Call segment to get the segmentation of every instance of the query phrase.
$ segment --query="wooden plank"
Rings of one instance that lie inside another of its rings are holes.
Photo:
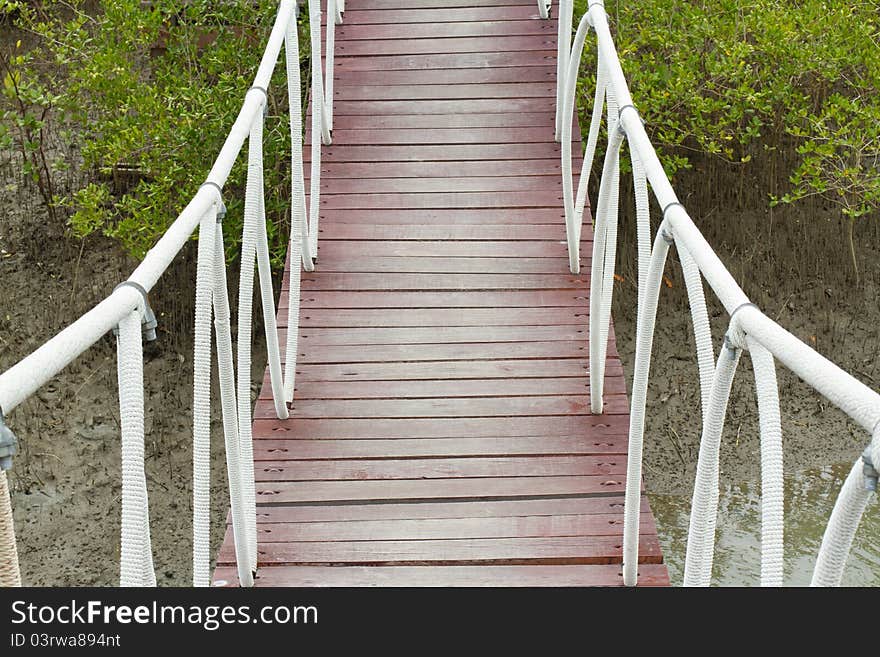
[[[263,524],[258,527],[258,539],[261,544],[292,542],[320,542],[400,540],[463,539],[574,536],[615,536],[620,534],[623,521],[622,516],[615,514],[595,515],[577,515],[492,518],[397,520]],[[640,514],[640,533],[646,535],[657,534],[651,514]]]
[[[340,178],[349,178],[359,180],[365,178],[458,178],[463,176],[492,178],[498,176],[539,176],[544,179],[557,178],[561,175],[560,170],[559,157],[541,160],[474,160],[462,162],[352,162],[321,162],[321,179]],[[526,222],[526,216],[521,216],[520,220],[512,223],[541,223],[545,220],[540,213],[532,213]],[[557,211],[554,215],[554,223],[559,215]]]
[[[562,188],[554,185],[546,185],[552,189],[527,192],[508,191],[504,195],[491,192],[432,192],[409,194],[402,193],[390,194],[375,193],[365,194],[352,194],[347,192],[344,181],[338,181],[337,194],[326,194],[321,196],[321,211],[341,209],[368,209],[379,210],[396,208],[401,209],[470,208],[562,208]],[[530,253],[529,255],[542,255],[542,253]]]
[[[515,6],[491,6],[430,9],[417,8],[395,9],[392,14],[387,10],[375,9],[347,8],[345,12],[345,24],[352,25],[391,24],[400,25],[410,23],[446,23],[484,21],[539,20],[538,8],[527,5]],[[326,22],[326,14],[324,14],[324,22]]]
[[[477,418],[470,417],[436,418],[400,418],[370,419],[334,418],[308,419],[297,417],[290,420],[258,419],[254,420],[254,436],[277,439],[285,438],[330,439],[454,438],[464,436],[475,437],[520,437],[581,435],[596,438],[607,436],[618,436],[627,431],[629,426],[628,418],[624,415],[574,416],[540,416]],[[602,489],[603,493],[615,492]],[[597,492],[593,489],[584,492]]]
[[[261,482],[359,481],[425,480],[462,478],[535,477],[591,475],[625,476],[626,460],[613,455],[592,456],[494,457],[464,458],[392,459],[301,461],[262,461],[255,470],[256,481]]]
[[[332,255],[336,257],[353,257],[400,258],[413,257],[426,258],[464,257],[473,258],[543,258],[554,257],[567,259],[568,254],[563,235],[558,239],[538,242],[504,241],[464,241],[456,242],[440,240],[409,241],[399,240],[379,242],[374,241],[340,240],[331,241],[321,247],[319,258]]]
[[[370,309],[393,308],[471,308],[498,307],[521,308],[565,307],[588,308],[586,291],[569,289],[559,290],[537,290],[455,291],[451,292],[415,291],[399,291],[394,293],[363,291],[326,291],[312,295],[305,295],[301,300],[301,307],[306,311],[319,308],[361,308]],[[282,303],[279,308],[285,308],[287,303]]]
[[[310,399],[409,399],[455,397],[472,397],[549,396],[572,395],[583,393],[590,385],[582,379],[571,377],[537,380],[532,379],[492,380],[459,380],[388,382],[299,382],[296,388],[296,398],[301,400]],[[261,398],[270,399],[271,390],[267,389]],[[622,379],[618,386],[622,387]]]
[[[336,44],[336,53],[338,58],[399,55],[408,56],[422,54],[487,53],[545,51],[556,46],[555,40],[549,32],[545,37],[536,39],[532,36],[457,37],[438,39],[431,37],[411,39],[392,39],[353,41],[344,41]]]
[[[416,327],[437,326],[510,326],[541,325],[548,319],[547,310],[540,308],[461,308],[451,312],[446,309],[312,309],[300,313],[300,326],[304,328],[319,327],[385,327],[408,326]],[[587,325],[589,316],[586,310],[575,307],[559,307],[553,313],[552,321],[557,325]],[[286,312],[281,312],[277,324],[282,327],[287,327]]]
[[[356,8],[362,10],[392,10],[396,13],[401,7],[399,0],[357,0]],[[474,6],[468,3],[464,0],[419,0],[418,7],[422,9],[445,8],[470,8]],[[481,0],[481,6],[487,7],[492,6],[531,6],[535,3],[527,2],[523,0]],[[347,7],[347,10],[352,8]]]
[[[581,358],[590,351],[586,340],[574,341],[535,341],[494,343],[488,339],[484,342],[462,343],[424,343],[357,345],[324,345],[322,349],[307,350],[302,347],[296,363],[303,365],[343,363],[392,362],[414,363],[420,361],[440,362],[445,361],[491,361],[511,359],[550,359]]]
[[[305,272],[302,276],[301,289],[306,292],[353,290],[399,291],[416,290],[496,290],[561,289],[584,290],[590,280],[584,272],[578,275],[566,274],[449,274],[441,278],[433,275],[413,273],[377,274],[362,273],[358,274]],[[332,234],[344,239],[360,238],[389,239],[381,236],[384,231],[374,230],[381,227],[369,226],[362,231],[357,226],[334,226]],[[289,283],[285,282],[281,288],[287,291]]]
[[[481,69],[503,67],[537,67],[556,66],[556,51],[555,47],[535,52],[510,51],[504,52],[482,52],[423,54],[405,54],[399,55],[381,54],[370,56],[355,56],[341,57],[338,51],[334,69],[340,74],[351,71],[392,70],[423,70],[476,68]]]
[[[450,84],[455,85],[474,85],[516,83],[530,83],[539,82],[555,84],[556,74],[555,66],[540,66],[474,69],[454,69],[367,71],[336,73],[336,79],[341,80],[340,84],[351,84],[372,86],[381,85],[406,85],[410,87],[425,85]],[[431,127],[443,127],[435,125]]]
[[[557,224],[519,225],[501,225],[495,224],[473,225],[450,225],[434,224],[423,226],[408,224],[403,225],[338,223],[328,220],[321,229],[321,242],[335,240],[362,241],[378,240],[385,241],[515,241],[545,241],[558,242],[565,227]],[[480,274],[472,274],[473,278]],[[585,240],[584,244],[591,243]]]
[[[379,520],[450,518],[487,518],[608,514],[622,516],[624,509],[624,495],[610,495],[605,496],[571,497],[536,499],[438,502],[434,501],[397,503],[393,502],[371,505],[358,504],[348,505],[302,505],[260,506],[257,510],[258,524],[284,523],[333,522]],[[644,497],[640,503],[640,513],[650,513],[650,508]]]
[[[444,128],[356,129],[334,128],[333,135],[334,141],[351,145],[454,144],[523,144],[527,143],[538,144],[547,142],[547,133],[552,134],[552,125],[515,128],[511,127],[492,127],[468,129],[464,128]],[[311,136],[310,130],[306,136],[310,142]]]
[[[349,42],[368,41],[404,40],[409,41],[427,39],[453,39],[482,38],[492,43],[495,39],[506,40],[519,36],[529,36],[538,37],[537,43],[546,45],[544,42],[556,33],[556,25],[550,21],[538,19],[514,21],[480,21],[445,23],[428,23],[424,22],[396,24],[393,20],[385,24],[358,24],[347,21],[336,27],[337,50],[341,53],[346,53]],[[420,52],[418,44],[409,43],[413,47],[402,52]],[[442,49],[438,52],[455,52],[456,44],[450,44],[452,50]],[[528,39],[534,48],[536,39]],[[393,47],[387,50],[389,54],[396,51]]]
[[[520,587],[576,587],[623,586],[622,571],[619,565],[594,565],[504,566],[494,565],[433,567],[429,566],[338,566],[333,568],[305,566],[269,566],[260,569],[256,577],[255,586],[319,587],[330,586],[370,587],[375,586],[400,587],[480,587],[487,586]],[[669,581],[666,567],[662,565],[643,564],[638,567],[638,587],[669,586]],[[236,586],[237,581],[236,568],[220,566],[214,574],[214,585]]]
[[[437,100],[399,100],[339,101],[334,104],[334,116],[350,116],[384,114],[389,115],[401,114],[405,115],[464,114],[477,113],[481,114],[526,112],[531,113],[554,111],[554,100],[545,98],[507,99],[501,102],[497,99],[477,99]],[[544,157],[549,147],[554,154],[559,154],[558,145],[552,141],[544,145],[548,148],[532,146],[535,151],[535,157]],[[327,149],[326,155],[330,158],[337,149],[332,146]],[[497,157],[470,158],[473,159],[502,159]],[[303,156],[307,159],[310,155],[307,149]],[[434,159],[429,157],[420,157],[416,159]],[[455,156],[446,159],[461,159]]]
[[[338,209],[321,215],[321,219],[332,220],[332,226],[346,223],[402,226],[411,225],[422,226],[426,228],[432,224],[447,225],[483,225],[487,224],[526,225],[544,225],[551,224],[564,230],[564,214],[560,208],[536,208],[532,209],[514,208],[479,208],[475,209],[388,209],[378,212],[361,209],[346,210]],[[401,163],[386,163],[396,166]]]
[[[426,380],[503,378],[536,378],[583,377],[588,375],[588,365],[577,359],[529,359],[525,360],[457,361],[398,363],[366,363],[331,365],[314,365],[299,363],[297,367],[297,381],[385,381],[390,380],[403,381]],[[621,370],[618,362],[606,369],[609,374],[616,376]]]
[[[474,457],[478,456],[609,455],[622,455],[626,453],[626,436],[620,435],[600,440],[566,436],[558,437],[453,438],[372,440],[315,440],[301,439],[291,440],[259,439],[254,446],[254,461],[354,459],[405,458]]]
[[[421,85],[344,85],[334,92],[334,97],[337,102],[350,101],[417,100],[493,99],[511,99],[544,98],[550,93],[555,93],[553,84],[547,81],[532,83],[521,82],[511,83],[468,85],[451,84]],[[528,141],[537,141],[533,137]]]
[[[561,191],[562,187],[561,179],[547,176],[524,176],[498,177],[478,176],[463,178],[455,178],[435,177],[423,179],[401,177],[354,179],[340,179],[328,178],[322,179],[322,195],[346,194],[383,193],[491,192],[540,191],[551,189]]]
[[[324,328],[302,329],[299,335],[300,340],[305,341],[306,347],[316,348],[322,345],[419,344],[466,343],[485,339],[490,330],[493,343],[568,340],[586,340],[587,328],[574,325],[548,325],[543,326],[475,327],[431,327],[337,328]],[[282,329],[279,334],[282,345],[286,340],[286,329]]]
[[[495,144],[477,145],[469,144],[435,145],[351,145],[343,149],[336,146],[326,147],[325,158],[326,163],[357,162],[395,162],[442,161],[455,162],[471,160],[508,160],[557,159],[561,157],[559,145],[554,143],[542,144]],[[310,163],[310,149],[304,156],[306,161]]]
[[[339,117],[334,117],[334,135],[338,135],[345,131],[353,132],[360,131],[406,129],[494,128],[518,128],[539,127],[545,129],[552,128],[554,124],[554,113],[550,111],[537,112],[505,113],[486,113],[462,115],[458,114],[402,114],[386,116],[381,115],[373,116],[352,115]],[[492,69],[515,72],[519,69]],[[416,71],[415,75],[424,75],[424,72]],[[573,148],[576,156],[579,151]]]
[[[299,418],[443,418],[475,418],[537,416],[576,416],[591,415],[589,395],[580,396],[478,397],[389,400],[383,399],[307,400],[294,400],[292,407],[293,414]],[[629,402],[625,396],[605,394],[603,412],[607,415],[629,413]],[[276,418],[273,404],[264,401],[257,403],[254,412],[254,419]]]
[[[530,273],[539,273],[550,274],[568,271],[568,258],[563,256],[530,258],[465,256],[461,257],[385,256],[365,256],[336,253],[326,248],[319,246],[318,266],[321,272],[352,273],[366,272],[371,273],[393,272],[398,273],[417,273],[458,274],[477,273],[496,274],[513,273],[517,274]],[[590,252],[582,249],[581,270],[588,271],[590,266]],[[521,323],[513,317],[508,320],[503,318],[495,322],[498,326]],[[530,322],[536,324],[541,322]]]
[[[259,565],[278,564],[382,564],[386,565],[416,563],[424,565],[465,564],[494,564],[498,565],[535,564],[598,564],[619,563],[621,559],[621,539],[617,537],[577,537],[510,538],[502,539],[459,539],[412,541],[363,541],[314,543],[266,543],[259,547]],[[639,563],[660,563],[663,559],[656,536],[639,536]],[[218,557],[218,563],[227,564],[235,563],[231,541],[227,540]]]
[[[466,478],[419,480],[318,481],[298,482],[257,482],[257,503],[262,504],[283,504],[303,502],[345,502],[389,500],[488,499],[541,497],[598,494],[619,494],[625,490],[625,476],[611,475],[590,476]]]

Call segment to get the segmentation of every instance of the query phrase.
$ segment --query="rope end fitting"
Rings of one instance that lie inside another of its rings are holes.
[[[121,287],[131,287],[138,291],[142,296],[143,310],[142,331],[144,340],[148,342],[156,341],[157,335],[156,331],[158,324],[157,319],[149,303],[147,291],[141,285],[133,281],[125,281],[114,287],[114,292]],[[118,326],[113,329],[113,334],[118,337],[119,331]]]
[[[6,423],[2,409],[0,407],[0,470],[6,471],[12,468],[12,458],[18,453],[18,441],[16,436]]]

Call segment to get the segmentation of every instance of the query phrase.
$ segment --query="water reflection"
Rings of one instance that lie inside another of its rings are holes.
[[[850,462],[785,475],[785,585],[804,586],[809,584],[821,540],[836,497],[851,466]],[[716,547],[712,584],[724,586],[757,586],[760,579],[760,487],[757,482],[721,483]],[[657,520],[659,536],[673,585],[682,584],[691,499],[678,496],[649,494],[649,499]],[[880,505],[874,502],[869,505],[857,534],[842,583],[848,586],[880,586]]]

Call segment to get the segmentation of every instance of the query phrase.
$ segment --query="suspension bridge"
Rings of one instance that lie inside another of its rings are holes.
[[[155,337],[148,292],[191,236],[198,231],[193,402],[193,584],[199,586],[668,585],[653,518],[641,482],[642,449],[654,325],[665,261],[672,246],[679,254],[690,300],[702,396],[703,427],[689,532],[684,584],[704,586],[710,582],[718,501],[719,450],[730,384],[744,352],[753,359],[761,429],[762,515],[761,584],[783,583],[783,448],[776,375],[777,361],[795,372],[865,429],[865,452],[858,457],[837,501],[818,556],[813,584],[839,585],[853,536],[876,487],[880,447],[880,397],[769,319],[747,298],[695,226],[663,172],[624,79],[602,2],[592,2],[576,27],[571,1],[484,0],[471,6],[458,0],[331,0],[310,2],[311,103],[302,127],[296,2],[282,0],[252,87],[205,184],[129,279],[92,310],[0,376],[0,584],[19,584],[6,473],[16,451],[13,408],[109,331],[117,332],[123,488],[120,584],[154,586],[144,455],[142,340]],[[262,141],[269,81],[284,49],[291,130],[291,241],[277,307],[268,257],[263,196]],[[629,399],[610,324],[617,241],[621,145],[626,141],[633,169],[637,231],[639,302],[635,371]],[[248,160],[236,340],[232,336],[223,242],[223,185],[246,142]],[[218,556],[210,553],[210,509],[211,374],[217,362],[230,497],[229,525]],[[585,44],[598,52],[592,114],[584,150],[573,104]],[[269,363],[255,408],[250,403],[251,343],[256,269]],[[716,357],[706,308],[704,282],[729,312],[729,329]],[[604,134],[606,139],[598,197],[591,217],[586,182]],[[650,193],[662,212],[651,227]]]

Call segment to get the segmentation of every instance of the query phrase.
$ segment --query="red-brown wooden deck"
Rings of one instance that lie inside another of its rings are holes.
[[[588,274],[570,275],[565,244],[559,146],[554,140],[556,20],[540,20],[533,0],[481,0],[481,6],[464,8],[459,0],[348,0],[344,26],[337,28],[334,143],[323,154],[320,249],[317,272],[303,274],[298,376],[292,420],[276,421],[266,381],[256,407],[254,429],[258,494],[259,586],[430,585],[574,586],[619,584],[628,407],[622,369],[612,339],[607,370],[605,415],[590,415],[588,373]],[[650,508],[643,499],[640,584],[668,584]],[[219,554],[215,580],[236,583],[231,527]],[[582,267],[588,273],[591,232],[585,227]],[[278,314],[284,327],[286,306]]]

